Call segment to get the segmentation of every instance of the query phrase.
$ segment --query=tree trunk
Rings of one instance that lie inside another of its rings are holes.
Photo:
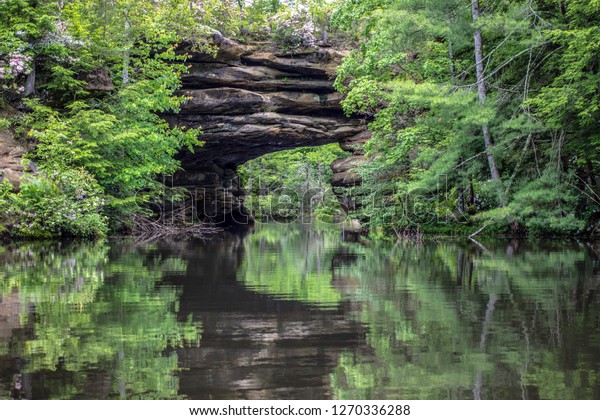
[[[25,84],[25,89],[24,94],[25,96],[29,96],[33,94],[35,90],[36,74],[35,56],[32,61],[32,67],[30,72],[27,76]]]
[[[456,68],[454,62],[454,53],[453,46],[451,41],[449,41],[448,44],[448,50],[450,65],[450,77],[452,82],[454,83],[456,71]]]
[[[322,163],[319,159],[318,166],[318,184],[319,192],[322,193],[323,193],[323,176]]]
[[[466,209],[469,214],[473,214],[475,210],[475,196],[472,175],[469,174],[467,178],[468,180],[468,190],[467,207]]]
[[[122,81],[123,85],[127,85],[129,82],[129,69],[130,57],[129,46],[127,45],[125,48],[123,60]],[[124,25],[124,30],[126,35],[127,43],[129,45],[129,30],[131,27],[128,16],[128,9],[126,12],[126,19]]]
[[[474,32],[474,41],[476,65],[476,73],[479,102],[483,106],[486,100],[487,94],[485,83],[485,79],[483,59],[483,44],[481,32],[476,26]],[[482,129],[485,149],[492,180],[499,182],[501,178],[492,153],[492,149],[493,145],[489,128],[487,124],[483,124]],[[479,5],[479,0],[472,0],[472,16],[474,24],[480,16]],[[505,205],[505,199],[500,185],[498,195],[501,205]]]
[[[125,51],[123,61],[122,77],[122,81],[123,85],[127,85],[129,82],[129,63],[130,59],[129,55],[129,51]]]
[[[261,174],[259,178],[259,196],[262,197],[266,196],[266,186],[264,180],[264,175],[266,172],[265,164],[263,162],[261,165]]]

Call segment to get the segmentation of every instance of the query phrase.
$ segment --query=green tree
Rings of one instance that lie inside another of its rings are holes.
[[[360,113],[370,118],[374,137],[366,149],[375,159],[360,169],[367,194],[377,190],[385,197],[364,207],[363,219],[373,214],[387,214],[385,223],[372,222],[372,227],[418,228],[447,225],[452,227],[480,223],[506,231],[551,234],[583,233],[583,225],[597,223],[596,163],[581,156],[594,156],[597,128],[597,114],[598,59],[595,41],[583,43],[584,38],[594,39],[598,26],[598,8],[594,2],[578,1],[561,3],[524,1],[496,2],[431,1],[421,0],[400,1],[344,2],[333,15],[333,23],[344,28],[357,27],[359,47],[351,52],[338,69],[336,88],[347,95],[343,105],[347,113]],[[542,188],[552,190],[544,200],[533,203],[526,200],[533,184],[542,196]],[[549,219],[547,229],[539,229],[539,219]]]
[[[207,48],[206,35],[211,30],[203,24],[205,16],[189,2],[181,0],[151,3],[128,0],[113,2],[81,0],[70,2],[29,2],[9,0],[8,14],[2,9],[0,20],[4,24],[1,35],[10,51],[21,54],[19,66],[10,68],[1,63],[4,74],[10,74],[11,87],[34,74],[39,75],[36,89],[45,91],[43,97],[23,101],[30,109],[14,128],[21,136],[35,141],[36,146],[30,156],[45,174],[81,172],[92,176],[87,179],[101,187],[98,195],[105,197],[99,210],[108,217],[113,229],[127,228],[130,213],[141,211],[148,200],[159,200],[164,188],[158,181],[158,176],[171,174],[179,167],[174,155],[183,148],[198,145],[198,131],[170,127],[158,114],[167,111],[176,112],[184,98],[174,94],[180,86],[180,75],[188,69],[175,55],[175,48],[184,36],[196,42],[197,48]],[[108,92],[90,90],[87,86],[91,76],[105,74]],[[78,235],[70,229],[43,230],[28,234],[55,235]],[[25,198],[15,191],[10,199],[16,202]],[[17,70],[30,75],[15,74]],[[27,37],[27,42],[16,42]]]
[[[257,219],[296,219],[308,216],[314,216],[326,221],[339,212],[339,205],[329,185],[329,180],[333,174],[329,166],[335,159],[348,155],[336,144],[314,148],[307,147],[273,153],[253,160],[240,167],[239,172],[248,194],[245,203]]]
[[[33,1],[25,0],[4,0],[0,9],[0,99],[10,99],[16,96],[33,94],[35,79],[35,57],[40,47],[38,42],[53,29],[54,11],[52,1],[38,0]]]

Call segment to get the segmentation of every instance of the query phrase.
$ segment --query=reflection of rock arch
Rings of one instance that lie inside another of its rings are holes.
[[[193,153],[182,151],[179,156],[183,170],[174,176],[174,185],[186,187],[194,192],[200,216],[207,216],[217,221],[243,221],[243,193],[236,176],[236,168],[247,161],[272,152],[306,146],[318,146],[336,142],[356,156],[332,167],[336,174],[332,182],[338,195],[343,194],[339,188],[354,185],[361,180],[349,172],[355,162],[363,160],[361,146],[365,140],[365,127],[362,122],[344,116],[340,105],[341,95],[333,90],[331,77],[344,54],[328,48],[285,54],[259,51],[258,46],[243,46],[225,38],[216,40],[220,48],[216,58],[203,53],[191,52],[185,46],[181,47],[180,53],[189,53],[190,72],[182,78],[183,94],[189,98],[178,115],[169,115],[165,117],[171,124],[191,127],[201,127],[204,146]]]
[[[181,242],[181,247],[174,252],[176,257],[188,260],[186,275],[177,274],[166,278],[167,282],[181,285],[184,292],[180,298],[181,317],[185,318],[191,313],[203,326],[201,347],[180,349],[178,355],[181,366],[180,392],[192,399],[313,399],[332,398],[330,375],[338,365],[341,354],[346,350],[365,346],[365,330],[362,324],[348,317],[346,303],[323,311],[313,305],[294,300],[285,300],[246,287],[239,269],[243,266],[243,258],[249,258],[248,241],[234,235],[228,235],[215,242],[191,241]],[[159,246],[157,252],[169,256],[173,249],[170,245],[163,249]],[[329,260],[323,262],[323,269],[335,278],[329,267],[333,264]]]
[[[20,321],[20,317],[22,310],[22,306],[20,300],[18,291],[14,291],[4,296],[0,296],[0,342],[9,340],[12,335],[12,330],[19,328],[21,326]]]

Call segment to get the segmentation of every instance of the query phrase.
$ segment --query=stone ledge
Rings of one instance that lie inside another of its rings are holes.
[[[12,185],[18,189],[20,185],[22,176],[29,171],[21,165],[21,161],[26,152],[24,147],[14,140],[14,136],[8,131],[4,130],[0,130],[0,182],[7,179]]]

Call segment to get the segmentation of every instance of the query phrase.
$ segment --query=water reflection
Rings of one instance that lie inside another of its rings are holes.
[[[227,236],[206,244],[195,242],[180,250],[178,256],[189,256],[187,273],[183,276],[169,276],[169,282],[185,287],[181,302],[182,312],[192,313],[203,325],[202,345],[198,348],[178,350],[181,366],[181,392],[193,399],[312,399],[333,398],[330,375],[335,368],[343,351],[364,344],[364,329],[361,323],[347,318],[339,293],[332,285],[331,259],[337,246],[335,230],[274,224],[261,226],[249,237]],[[323,281],[311,283],[305,288],[301,281],[317,277]]]
[[[248,289],[270,295],[275,299],[299,301],[324,309],[337,307],[341,301],[340,291],[332,285],[332,262],[340,242],[337,230],[327,229],[323,226],[302,224],[274,225],[260,225],[255,233],[245,240],[245,257],[238,271],[239,281]]]
[[[226,235],[211,241],[175,240],[139,246],[123,241],[94,244],[43,243],[6,246],[0,249],[0,398],[77,398],[312,399],[325,398],[356,399],[600,399],[600,279],[598,246],[577,243],[508,241],[397,243],[344,243],[338,229],[314,225],[265,224],[248,236]]]
[[[0,290],[2,314],[7,321],[0,325],[2,339],[0,346],[0,398],[93,398],[162,399],[178,397],[178,360],[175,352],[167,350],[184,344],[195,345],[199,342],[200,324],[191,321],[179,322],[176,314],[180,289],[157,284],[165,272],[185,270],[185,264],[182,260],[153,258],[149,248],[127,250],[123,243],[114,254],[106,244],[37,244],[6,247],[1,254],[4,265],[0,279]]]
[[[600,397],[600,312],[598,259],[592,247],[569,244],[486,244],[488,246],[442,242],[417,245],[407,243],[389,247],[364,248],[365,258],[343,270],[350,275],[361,278],[361,290],[357,297],[364,305],[354,315],[367,325],[369,332],[367,340],[374,353],[367,356],[345,351],[333,376],[335,398],[462,399],[596,399]]]

